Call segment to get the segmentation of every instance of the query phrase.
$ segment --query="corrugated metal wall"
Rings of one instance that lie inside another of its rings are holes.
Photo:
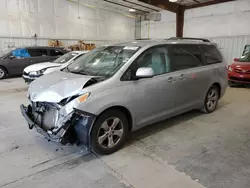
[[[223,54],[226,59],[228,65],[232,63],[234,58],[239,57],[237,58],[241,57],[243,50],[245,45],[249,44],[250,46],[250,35],[246,36],[238,36],[224,37],[220,37],[208,38],[212,41],[216,43],[217,43]]]

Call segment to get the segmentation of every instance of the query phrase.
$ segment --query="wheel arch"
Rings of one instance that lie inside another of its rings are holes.
[[[221,99],[221,86],[218,82],[214,82],[216,83],[213,83],[211,87],[214,86],[218,88],[219,92],[219,96]]]
[[[9,72],[7,68],[5,66],[1,65],[0,66],[0,67],[4,69],[6,72],[8,76]]]
[[[129,131],[132,131],[133,127],[133,118],[131,113],[126,107],[119,105],[114,105],[116,106],[112,106],[107,108],[101,112],[98,116],[99,116],[105,112],[112,109],[112,110],[116,109],[114,110],[119,110],[125,114],[128,120],[129,126]]]

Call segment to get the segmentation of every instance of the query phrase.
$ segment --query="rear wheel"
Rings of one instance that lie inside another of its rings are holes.
[[[122,147],[126,140],[128,133],[128,121],[126,115],[122,112],[118,110],[112,109],[113,110],[108,110],[99,116],[94,125],[91,134],[91,143],[92,149],[96,152],[100,154],[104,154],[104,155],[113,153],[120,149]]]
[[[216,108],[218,104],[219,98],[219,91],[218,87],[214,86],[212,86],[209,90],[207,94],[204,102],[204,106],[202,111],[206,113],[210,113],[214,111]]]
[[[6,69],[5,68],[0,66],[0,79],[4,79],[6,77],[7,73]]]

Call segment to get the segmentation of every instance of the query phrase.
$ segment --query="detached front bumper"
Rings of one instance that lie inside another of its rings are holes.
[[[77,144],[82,145],[88,149],[90,149],[91,145],[90,136],[92,127],[96,118],[96,116],[92,114],[87,113],[77,109],[74,109],[74,112],[71,119],[63,125],[56,132],[52,130],[46,130],[40,125],[35,122],[35,117],[33,117],[32,112],[32,108],[30,105],[27,107],[23,105],[20,106],[21,113],[27,122],[28,124],[29,129],[31,129],[35,128],[36,131],[47,138],[48,139],[55,142],[62,143],[60,144],[72,143],[72,137],[74,139],[73,143]]]

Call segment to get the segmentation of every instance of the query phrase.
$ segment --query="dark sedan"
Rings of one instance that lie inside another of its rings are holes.
[[[0,79],[4,78],[8,75],[22,75],[24,68],[30,65],[37,63],[46,62],[50,62],[56,59],[60,56],[68,52],[62,48],[58,47],[46,47],[36,46],[34,47],[30,47],[18,48],[11,50],[10,51],[6,53],[1,55],[0,60]]]

